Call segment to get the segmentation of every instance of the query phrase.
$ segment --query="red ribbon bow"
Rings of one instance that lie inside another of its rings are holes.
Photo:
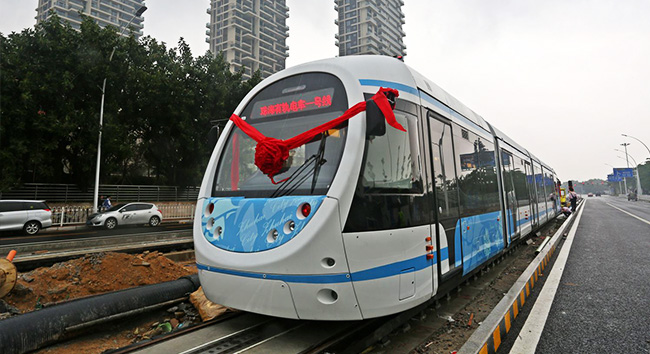
[[[270,178],[273,184],[282,183],[274,181],[273,177],[281,171],[284,163],[289,157],[289,151],[307,143],[320,134],[335,127],[366,109],[366,101],[355,104],[347,110],[339,117],[286,140],[277,139],[265,136],[252,126],[235,114],[233,114],[229,119],[247,135],[257,142],[255,150],[255,165],[265,174]],[[398,97],[399,95],[398,91],[394,89],[382,87],[371,99],[375,102],[385,118],[388,124],[396,129],[406,132],[406,129],[396,121],[391,105],[387,97],[384,93],[391,93]]]

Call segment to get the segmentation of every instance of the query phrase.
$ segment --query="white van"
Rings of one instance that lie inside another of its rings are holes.
[[[0,231],[22,230],[29,235],[34,235],[38,233],[40,229],[44,229],[52,226],[52,222],[51,218],[52,214],[50,209],[44,201],[28,200],[0,200]]]

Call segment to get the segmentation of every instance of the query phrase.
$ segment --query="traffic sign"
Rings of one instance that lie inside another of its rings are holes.
[[[631,178],[634,177],[633,170],[632,168],[614,168],[614,175],[621,177],[627,178]]]
[[[609,174],[607,177],[607,180],[610,182],[618,182],[622,181],[622,177],[613,174]]]

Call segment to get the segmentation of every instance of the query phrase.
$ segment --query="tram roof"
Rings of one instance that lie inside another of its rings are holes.
[[[330,58],[302,64],[289,68],[285,71],[296,72],[301,71],[310,66],[320,67],[337,66],[345,68],[355,75],[361,81],[370,79],[385,87],[390,87],[416,95],[418,90],[425,93],[491,134],[493,128],[496,136],[526,155],[532,158],[550,171],[554,170],[512,139],[489,123],[481,116],[476,113],[453,96],[420,73],[403,62],[393,57],[380,55],[352,55],[342,57]],[[378,71],[378,67],[383,68]]]

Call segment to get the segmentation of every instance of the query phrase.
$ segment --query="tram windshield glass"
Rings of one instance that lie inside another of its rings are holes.
[[[218,163],[217,171],[212,196],[274,197],[289,195],[322,195],[326,193],[334,177],[340,161],[345,141],[347,121],[339,126],[316,137],[306,144],[290,151],[290,156],[279,173],[273,177],[277,184],[273,184],[268,176],[264,175],[254,163],[256,142],[235,126],[231,131]],[[340,116],[348,107],[347,96],[342,83],[334,75],[323,73],[306,73],[286,78],[270,85],[259,92],[244,108],[241,117],[265,136],[284,140],[295,136]]]

